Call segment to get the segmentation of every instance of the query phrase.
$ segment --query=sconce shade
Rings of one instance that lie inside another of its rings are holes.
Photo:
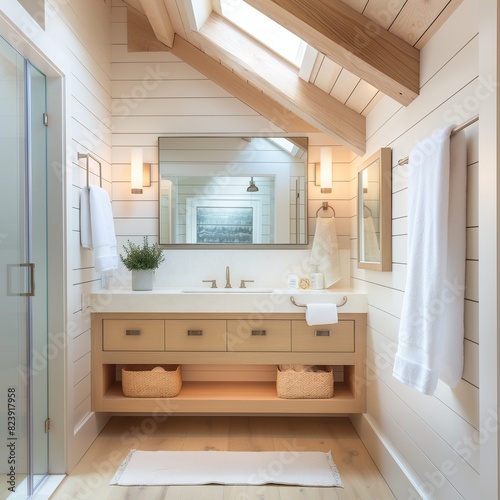
[[[321,193],[332,193],[332,151],[331,147],[320,147],[320,181]]]
[[[131,154],[131,193],[136,194],[142,194],[143,190],[143,152],[141,148],[133,148]]]

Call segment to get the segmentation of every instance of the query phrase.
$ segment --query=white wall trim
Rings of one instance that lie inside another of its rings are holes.
[[[428,499],[421,490],[418,479],[404,458],[385,435],[373,419],[367,414],[351,415],[351,421],[361,439],[381,473],[389,487],[392,491],[396,498],[401,499],[409,500]]]
[[[500,222],[498,214],[498,204],[500,191],[498,169],[500,165],[500,102],[498,88],[500,77],[499,33],[500,19],[500,10],[497,0],[480,0],[479,59],[479,79],[494,83],[491,91],[482,97],[479,109],[480,118],[479,127],[479,190],[481,194],[479,198],[479,228],[483,228],[479,233],[479,291],[481,298],[479,305],[479,375],[481,383],[480,392],[480,457],[481,469],[479,498],[486,500],[498,499],[500,494],[499,461],[500,446],[498,428],[498,417],[500,397],[499,374],[500,345],[498,334],[500,329],[498,312],[500,307],[498,238],[500,233]]]

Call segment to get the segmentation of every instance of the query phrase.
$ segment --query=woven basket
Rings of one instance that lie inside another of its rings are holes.
[[[182,384],[181,365],[130,365],[122,368],[122,389],[125,396],[130,397],[166,398],[176,396],[180,391]],[[161,366],[166,371],[152,371],[155,366]]]
[[[321,367],[321,369],[327,371],[317,372],[298,372],[291,370],[281,371],[278,366],[277,373],[277,393],[280,398],[291,399],[323,399],[333,397],[334,389],[334,382],[333,369],[329,366]]]

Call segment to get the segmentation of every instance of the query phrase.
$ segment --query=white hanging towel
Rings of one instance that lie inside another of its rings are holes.
[[[312,246],[310,261],[311,268],[316,271],[323,274],[325,288],[327,288],[341,279],[340,255],[339,251],[337,238],[335,217],[328,218],[326,217],[317,217],[315,234]]]
[[[87,249],[92,249],[92,233],[90,217],[90,190],[84,187],[81,192],[80,213],[80,228],[81,246]]]
[[[107,191],[92,184],[89,188],[83,188],[81,199],[81,243],[84,248],[94,249],[94,265],[97,272],[104,274],[118,268],[118,258],[116,246],[116,238],[111,205]]]
[[[439,379],[454,388],[461,379],[463,366],[466,217],[466,148],[464,132],[459,132],[449,139],[453,126],[449,126],[419,143],[410,153],[408,189],[408,260],[407,281],[400,324],[398,348],[395,359],[393,375],[402,382],[425,394],[434,394]]]

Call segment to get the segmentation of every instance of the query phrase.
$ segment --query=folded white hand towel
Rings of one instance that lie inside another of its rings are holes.
[[[333,324],[338,322],[337,304],[323,303],[316,304],[308,304],[306,311],[306,321],[309,326],[318,325]]]
[[[315,234],[312,247],[310,260],[311,268],[324,275],[324,287],[327,288],[341,279],[341,275],[340,256],[336,231],[336,223],[334,217],[317,217]]]
[[[90,244],[87,248],[92,248],[94,251],[94,263],[96,271],[100,273],[105,273],[118,268],[118,257],[116,247],[116,239],[111,205],[107,191],[97,186],[92,185],[88,188],[88,192],[90,219],[90,229],[91,237],[89,242],[88,233],[88,228],[86,227],[84,232],[81,227],[81,234],[85,234],[82,243]],[[87,187],[82,190],[82,200],[81,213],[87,209],[82,207],[87,204]],[[85,219],[87,214],[84,215],[84,222],[88,224]]]

